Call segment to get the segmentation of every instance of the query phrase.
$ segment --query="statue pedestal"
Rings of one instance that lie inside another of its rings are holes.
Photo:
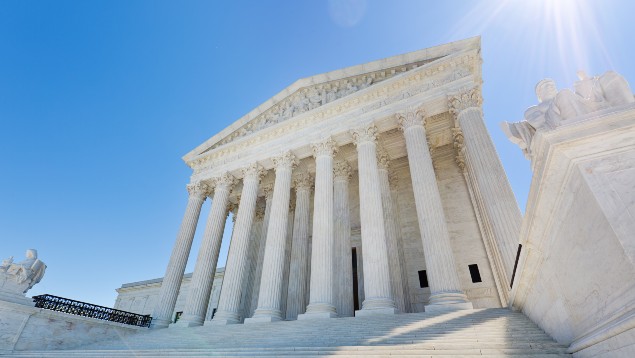
[[[536,131],[531,144],[533,177],[519,241],[522,246],[515,275],[511,297],[513,308],[520,310],[561,344],[570,344],[569,353],[575,353],[581,357],[596,356],[597,352],[612,351],[617,356],[610,342],[619,340],[621,347],[635,345],[635,310],[632,304],[635,300],[635,176],[635,103],[606,109],[568,120],[554,129],[544,128]]]

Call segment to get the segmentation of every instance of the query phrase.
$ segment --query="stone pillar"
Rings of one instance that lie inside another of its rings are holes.
[[[280,298],[283,285],[283,277],[286,239],[287,237],[289,204],[290,196],[292,171],[295,164],[295,156],[289,151],[280,156],[273,159],[276,175],[270,218],[267,235],[258,302],[258,306],[252,318],[247,319],[244,323],[270,322],[282,319]]]
[[[316,165],[312,246],[310,289],[310,300],[305,314],[300,315],[297,319],[329,318],[337,317],[336,308],[334,304],[333,286],[334,252],[334,221],[333,188],[333,157],[337,150],[336,142],[329,138],[320,143],[312,144]]]
[[[241,302],[241,313],[243,317],[252,317],[251,303],[253,292],[253,287],[256,276],[259,276],[256,271],[258,263],[258,257],[261,244],[264,246],[264,243],[261,243],[261,235],[265,211],[265,207],[257,202],[255,217],[251,232],[248,265],[248,273],[244,279],[244,287]]]
[[[227,215],[227,207],[229,195],[235,180],[231,174],[226,173],[220,177],[214,180],[214,193],[211,210],[209,214],[208,219],[189,288],[183,315],[175,325],[183,327],[199,326],[203,325],[210,296],[215,273]]]
[[[349,183],[352,175],[350,165],[345,161],[340,161],[335,163],[334,174],[334,215],[335,213],[334,229],[337,264],[337,268],[334,274],[334,281],[337,286],[336,291],[337,295],[335,300],[337,311],[340,317],[354,317],[354,306],[352,256],[350,216],[349,195]]]
[[[376,314],[393,314],[397,312],[391,292],[390,274],[388,254],[385,236],[385,230],[381,191],[377,162],[376,137],[378,132],[376,127],[372,124],[371,125],[352,131],[352,133],[358,154],[359,189],[360,195],[360,217],[362,245],[364,250],[364,280],[365,299],[362,305],[362,310],[356,311],[356,316],[360,316]]]
[[[312,180],[308,173],[303,173],[297,175],[294,179],[296,194],[296,201],[293,230],[291,261],[290,265],[286,320],[296,320],[299,314],[304,313],[306,305],[308,273],[309,243],[309,223],[310,201],[310,191]]]
[[[264,216],[261,228],[259,234],[260,234],[257,261],[253,283],[249,318],[252,317],[258,305],[258,298],[262,273],[262,269],[264,258],[268,225],[270,216],[273,193],[273,184],[268,184],[263,187],[263,190],[266,202]]]
[[[399,194],[399,180],[397,174],[392,172],[389,176],[390,197],[392,198],[393,216],[397,234],[398,251],[402,274],[403,292],[406,308],[406,312],[414,312],[411,301],[408,282],[407,267],[404,253],[403,240],[401,233],[400,227]]]
[[[194,184],[187,185],[189,196],[187,207],[170,259],[165,275],[163,279],[157,302],[152,315],[153,318],[152,323],[152,328],[166,328],[171,322],[172,316],[190,251],[202,205],[208,193],[208,185],[199,182]]]
[[[286,320],[287,305],[288,297],[289,280],[290,272],[290,264],[292,245],[293,234],[293,230],[295,211],[295,198],[291,196],[287,224],[287,234],[285,248],[285,262],[283,274],[283,287],[281,291],[281,296],[280,300],[281,304],[281,311],[282,319]]]
[[[456,120],[455,124],[462,130],[459,146],[465,147],[460,149],[467,158],[468,172],[474,184],[475,198],[483,203],[477,203],[479,207],[483,209],[480,213],[489,228],[493,238],[489,238],[497,248],[495,255],[502,261],[502,270],[505,274],[505,288],[509,287],[517,251],[522,217],[514,195],[496,151],[485,125],[480,107],[482,102],[479,88],[473,88],[448,96],[448,105]]]
[[[407,312],[404,294],[404,285],[402,279],[402,266],[399,256],[398,239],[399,241],[397,223],[395,219],[395,211],[393,207],[393,202],[391,197],[388,171],[389,161],[389,157],[385,151],[380,150],[377,157],[378,163],[378,168],[384,217],[384,221],[386,232],[386,243],[388,254],[392,295],[397,308],[401,312]]]
[[[241,322],[240,303],[243,287],[243,278],[247,271],[247,259],[251,230],[255,213],[259,182],[264,173],[259,164],[254,163],[242,170],[243,174],[243,187],[229,252],[219,302],[218,310],[213,320],[208,322],[215,325],[222,324],[233,324]]]
[[[428,305],[424,307],[427,312],[438,310],[457,309],[471,309],[472,305],[463,292],[460,285],[441,199],[427,142],[423,119],[424,114],[423,109],[406,111],[397,115],[398,120],[405,137],[418,221],[422,239],[428,279],[431,294]]]

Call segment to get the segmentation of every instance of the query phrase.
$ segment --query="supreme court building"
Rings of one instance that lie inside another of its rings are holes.
[[[329,318],[460,309],[507,307],[522,217],[482,117],[480,38],[472,38],[298,80],[185,155],[184,160],[193,171],[187,190],[189,196],[181,226],[163,280],[153,282],[152,294],[147,293],[148,282],[123,286],[116,308],[136,311],[129,299],[146,295],[143,311],[152,314],[154,327],[216,325]],[[230,248],[221,284],[213,285],[226,218],[231,214],[234,222]],[[194,272],[187,278],[187,294],[180,291],[190,250],[198,251]],[[201,247],[191,247],[198,220],[206,220]],[[202,205],[212,205],[208,218],[200,217]],[[173,323],[178,310],[179,320]]]

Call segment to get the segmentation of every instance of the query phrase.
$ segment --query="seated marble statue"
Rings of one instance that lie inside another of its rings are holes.
[[[33,249],[26,250],[26,259],[19,262],[13,262],[13,257],[3,260],[2,265],[0,265],[0,276],[5,276],[1,286],[0,289],[10,289],[14,290],[19,288],[24,293],[30,289],[41,280],[45,272],[46,266],[42,261],[37,258],[37,251]],[[12,281],[14,285],[7,285],[7,281]]]
[[[507,122],[501,123],[501,128],[509,139],[520,147],[527,158],[531,158],[531,142],[536,131],[542,128],[553,129],[560,126],[562,122],[590,113],[611,107],[634,103],[635,99],[626,80],[620,75],[613,71],[609,71],[600,76],[589,77],[582,71],[578,71],[579,81],[574,82],[574,91],[566,89],[558,91],[555,82],[551,79],[545,79],[536,84],[536,93],[539,103],[527,109],[524,115],[524,121],[511,123]]]

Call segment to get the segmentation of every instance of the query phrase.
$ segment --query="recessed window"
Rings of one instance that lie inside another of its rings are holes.
[[[420,270],[419,272],[418,270],[418,275],[419,279],[420,287],[423,288],[429,287],[428,280],[426,272],[426,270]]]
[[[479,270],[477,264],[472,264],[468,266],[473,284],[474,283],[482,282],[482,281]]]

